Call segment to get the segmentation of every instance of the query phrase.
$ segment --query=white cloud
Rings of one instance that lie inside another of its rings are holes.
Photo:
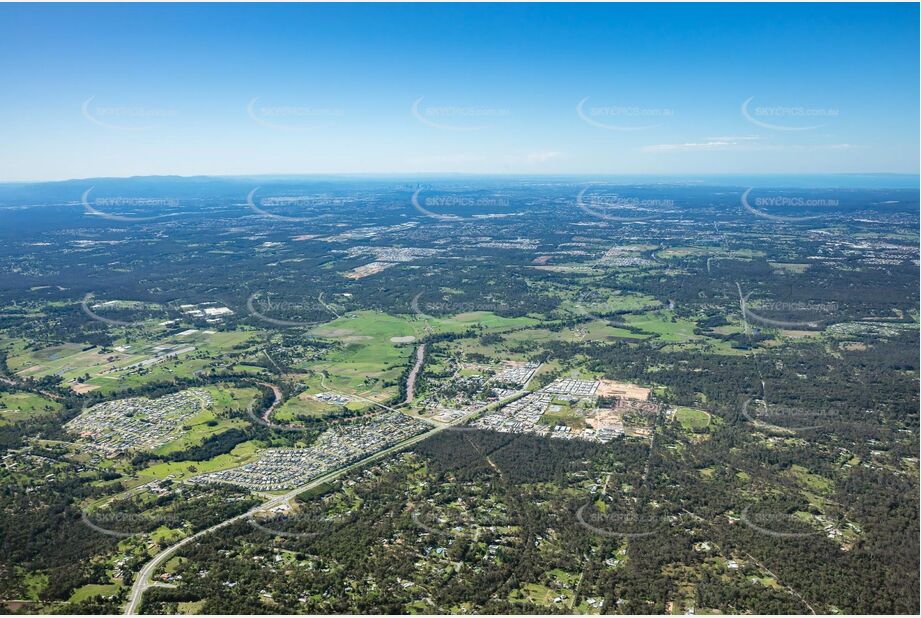
[[[724,150],[739,145],[735,142],[726,140],[710,140],[703,142],[697,142],[674,144],[660,144],[644,146],[642,152],[679,152],[709,150]]]
[[[775,144],[762,142],[760,136],[726,136],[709,138],[704,141],[667,144],[648,145],[641,148],[642,152],[653,153],[705,151],[765,151],[769,152],[796,151],[814,151],[843,150],[856,147],[848,143],[836,144]]]
[[[732,136],[710,137],[707,138],[708,141],[725,141],[729,142],[750,141],[756,141],[761,139],[761,137],[757,135],[747,135],[743,136]]]
[[[818,147],[817,149],[834,150],[843,150],[847,149],[856,148],[856,146],[851,144],[845,143],[839,144],[831,144]]]

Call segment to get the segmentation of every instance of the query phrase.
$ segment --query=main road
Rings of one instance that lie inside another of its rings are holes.
[[[162,550],[148,561],[137,574],[125,609],[125,615],[137,614],[144,592],[154,584],[150,580],[159,567],[181,548],[215,531],[248,518],[259,512],[284,504],[301,493],[337,478],[355,468],[362,466],[426,439],[439,432],[453,426],[462,424],[483,411],[483,409],[477,409],[452,422],[437,426],[425,432],[409,438],[383,450],[374,453],[360,460],[315,479],[282,495],[273,498],[244,512],[198,532]]]

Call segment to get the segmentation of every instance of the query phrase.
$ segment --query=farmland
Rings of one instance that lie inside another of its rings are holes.
[[[22,600],[22,611],[121,611],[131,603],[146,612],[257,613],[465,612],[470,613],[763,613],[908,611],[914,598],[908,530],[918,521],[910,497],[917,488],[917,292],[907,196],[896,190],[855,192],[870,215],[780,231],[774,222],[742,221],[726,187],[656,187],[681,213],[623,226],[565,206],[580,186],[529,183],[501,187],[524,216],[430,220],[394,206],[410,198],[392,187],[359,188],[344,208],[305,230],[294,221],[265,222],[216,197],[183,226],[165,219],[132,229],[70,212],[67,230],[45,228],[42,244],[11,244],[36,271],[4,278],[17,292],[1,303],[0,494],[5,497],[3,598]],[[867,560],[899,566],[867,578]],[[113,279],[111,263],[134,271]],[[380,197],[381,208],[358,207]],[[902,206],[872,210],[895,199]]]

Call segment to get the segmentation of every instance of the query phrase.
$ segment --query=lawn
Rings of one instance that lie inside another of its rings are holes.
[[[237,444],[230,453],[218,456],[206,461],[186,461],[158,463],[140,471],[137,476],[146,479],[162,479],[170,476],[175,480],[183,480],[199,474],[221,470],[242,465],[257,459],[257,445],[253,440]]]
[[[799,465],[793,465],[788,471],[801,485],[808,489],[821,493],[826,494],[834,488],[834,483],[830,480],[822,476],[811,473],[807,468]]]
[[[705,430],[709,426],[711,419],[710,414],[705,411],[694,408],[679,406],[675,414],[675,418],[684,430],[697,432]]]
[[[325,372],[328,377],[322,379],[318,377],[308,381],[311,393],[336,390],[351,394],[359,393],[367,397],[384,399],[396,393],[396,383],[409,361],[414,349],[413,345],[394,342],[392,338],[416,336],[421,325],[413,324],[411,320],[376,312],[367,311],[348,314],[312,330],[312,334],[341,343],[341,348],[333,351],[320,361],[309,365],[314,372]],[[393,382],[394,386],[385,387],[383,382]]]
[[[586,425],[584,415],[577,410],[564,403],[553,401],[551,407],[559,407],[559,410],[553,411],[550,409],[539,418],[539,423],[553,427],[560,425],[564,425],[574,429],[583,429]]]
[[[314,395],[320,391],[314,391],[310,390],[302,393],[285,401],[273,414],[272,419],[277,422],[294,421],[300,419],[312,417],[322,417],[333,413],[339,410],[338,406],[330,404],[317,400]]]
[[[662,310],[658,311],[627,315],[625,322],[629,325],[651,334],[657,335],[659,340],[669,343],[684,343],[701,338],[693,333],[697,325],[693,320],[677,317],[672,311]]]
[[[222,332],[198,330],[185,336],[145,332],[143,336],[137,336],[128,343],[125,339],[117,340],[110,349],[72,343],[53,346],[34,351],[30,351],[14,345],[8,360],[10,369],[22,376],[36,378],[55,375],[65,384],[84,378],[85,383],[106,394],[156,381],[169,380],[175,377],[191,377],[198,371],[220,364],[231,350],[250,341],[256,342],[259,331],[245,330]],[[171,350],[183,352],[142,368],[132,367],[137,364],[155,358],[156,354]]]
[[[26,392],[11,393],[7,392],[0,392],[0,422],[19,421],[35,415],[55,412],[61,409],[61,404],[40,395]]]
[[[117,595],[121,587],[116,584],[87,584],[75,590],[69,599],[69,603],[77,603],[94,597],[103,596],[107,597]]]
[[[183,424],[184,432],[179,438],[161,446],[154,451],[158,455],[167,455],[203,443],[208,437],[218,434],[235,427],[242,428],[249,423],[243,419],[220,418],[228,409],[245,409],[249,408],[258,392],[253,388],[237,388],[226,386],[210,386],[205,388],[212,396],[213,404],[210,409],[203,409],[195,415],[187,419]]]
[[[544,585],[533,583],[528,583],[520,588],[509,593],[508,599],[512,602],[520,601],[539,606],[548,607],[553,605],[553,599],[558,595],[553,591]]]

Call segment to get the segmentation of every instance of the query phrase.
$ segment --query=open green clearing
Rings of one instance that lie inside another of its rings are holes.
[[[121,587],[116,584],[87,584],[75,590],[68,601],[71,603],[77,603],[95,597],[107,597],[117,595]]]
[[[343,316],[312,330],[313,335],[338,342],[339,348],[329,353],[321,360],[310,364],[308,371],[315,375],[304,380],[310,394],[328,391],[342,392],[349,395],[360,395],[376,401],[383,401],[396,395],[400,378],[412,358],[416,345],[400,338],[414,337],[418,340],[430,333],[454,333],[482,327],[488,332],[498,332],[538,323],[534,318],[504,318],[489,312],[469,312],[446,318],[407,316],[394,316],[372,311],[362,311]],[[318,407],[306,398],[286,406],[280,418],[293,417],[297,415],[322,413],[329,408]],[[346,406],[352,409],[367,407],[367,402],[355,401]]]
[[[148,479],[163,479],[168,477],[174,480],[184,480],[198,474],[216,471],[245,464],[258,459],[257,452],[259,447],[255,441],[247,441],[236,445],[230,453],[217,456],[205,461],[186,461],[158,463],[150,466],[138,472],[138,477]]]
[[[806,489],[825,494],[831,491],[834,487],[833,482],[822,476],[811,473],[806,467],[795,464],[787,471],[792,476]]]
[[[414,345],[391,341],[392,338],[418,336],[417,328],[410,320],[377,312],[365,311],[346,315],[312,330],[312,334],[337,342],[340,347],[327,354],[323,359],[310,365],[309,370],[317,375],[306,381],[310,394],[332,390],[361,395],[374,399],[385,399],[397,393],[397,383],[414,350]],[[293,413],[298,404],[293,404],[288,413]]]
[[[254,388],[238,388],[226,386],[210,386],[205,389],[212,395],[213,405],[210,409],[203,409],[197,414],[187,419],[183,424],[184,432],[179,438],[161,446],[154,451],[158,455],[166,455],[198,445],[208,438],[234,427],[241,428],[249,425],[246,420],[237,418],[231,419],[222,417],[229,410],[244,410],[250,408],[259,392]]]
[[[258,343],[260,330],[212,331],[187,329],[188,334],[145,333],[116,341],[110,348],[69,343],[31,350],[8,340],[4,344],[11,350],[7,362],[9,369],[22,377],[39,378],[54,375],[59,377],[64,384],[82,383],[105,394],[154,382],[194,376],[197,371],[224,368],[224,359],[233,351]],[[156,359],[159,354],[162,360],[142,366],[138,364]]]
[[[666,310],[637,314],[633,314],[626,316],[625,322],[629,325],[656,336],[662,341],[670,343],[684,343],[701,338],[693,332],[696,326],[695,321],[676,316],[674,312]]]
[[[0,422],[10,422],[17,421],[43,414],[52,413],[62,409],[60,404],[48,398],[38,394],[26,392],[0,392]]]
[[[584,416],[577,407],[571,406],[567,403],[555,400],[539,420],[539,423],[553,427],[560,425],[564,425],[573,429],[582,429],[586,426]]]
[[[693,408],[680,406],[676,409],[675,418],[682,427],[684,429],[688,431],[702,431],[708,428],[711,420],[710,414],[705,411]]]
[[[274,411],[272,417],[275,422],[294,421],[301,419],[316,417],[323,417],[334,413],[339,410],[338,406],[321,401],[316,399],[314,395],[318,392],[323,391],[306,391],[288,399],[278,408]]]

